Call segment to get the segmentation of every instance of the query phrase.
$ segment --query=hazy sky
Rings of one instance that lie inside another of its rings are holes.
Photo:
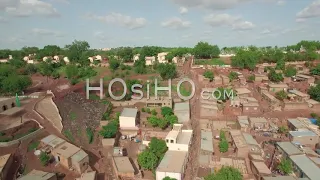
[[[296,43],[301,40],[320,40],[320,0],[0,0],[0,48],[20,48],[24,46],[37,46],[42,47],[49,44],[54,44],[63,46],[71,42],[75,39],[88,41],[92,48],[104,48],[122,46],[141,46],[146,45],[173,46],[188,46],[192,47],[199,41],[206,41],[213,44],[217,44],[221,48],[225,46],[254,45],[260,46],[275,45],[279,46]]]

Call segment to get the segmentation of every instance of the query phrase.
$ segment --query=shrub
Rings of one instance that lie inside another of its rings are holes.
[[[88,127],[87,129],[86,127],[86,132],[89,142],[90,145],[93,141],[94,137],[94,133],[90,127]]]
[[[50,160],[50,156],[45,152],[41,152],[40,156],[39,157],[40,161],[43,166],[47,166]]]

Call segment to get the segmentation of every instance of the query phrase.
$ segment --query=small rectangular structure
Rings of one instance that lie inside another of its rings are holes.
[[[270,170],[264,162],[258,161],[251,161],[251,168],[253,173],[256,178],[256,179],[260,179],[264,176],[267,176],[272,174],[271,170]]]
[[[201,151],[205,154],[212,154],[214,153],[213,142],[213,136],[211,131],[207,131],[201,130]]]
[[[91,171],[93,172],[89,172],[81,174],[81,177],[80,178],[76,178],[76,180],[96,180],[97,179],[97,175],[96,171]]]
[[[267,76],[263,74],[256,74],[254,75],[255,77],[255,82],[259,82],[268,81],[269,80],[268,76]]]
[[[60,145],[64,143],[65,141],[66,143],[66,141],[54,135],[50,135],[42,139],[41,140],[41,144],[50,146],[51,148],[55,148]]]
[[[133,178],[134,177],[134,173],[135,171],[128,157],[113,157],[113,163],[116,173],[117,177],[125,178],[125,177],[129,178]]]
[[[297,100],[301,101],[305,101],[310,99],[310,95],[297,90],[289,90],[289,94],[290,93],[295,95]]]
[[[250,117],[249,120],[250,127],[254,129],[258,129],[260,130],[267,129],[269,128],[268,123],[268,121],[263,117]]]
[[[248,116],[238,116],[237,119],[238,123],[240,127],[241,131],[248,131],[249,129],[249,123]]]
[[[247,133],[243,133],[239,130],[230,130],[230,134],[232,141],[232,145],[233,145],[235,149],[235,153],[236,153],[238,157],[247,157],[249,153],[260,154],[261,154],[261,149],[259,145],[255,139],[249,134]]]
[[[120,116],[119,115],[120,128],[134,128],[132,129],[136,128],[137,122],[137,118],[138,110],[135,108],[124,108]]]
[[[11,154],[5,154],[7,155],[0,156],[0,180],[6,180],[7,178],[8,172],[13,161],[13,158]]]
[[[104,148],[113,147],[115,144],[115,138],[108,138],[106,139],[102,139],[102,144]]]
[[[242,97],[246,97],[250,96],[251,92],[249,89],[245,88],[237,88],[235,89],[237,96]]]
[[[178,180],[182,180],[183,178],[184,172],[185,170],[188,157],[187,158],[188,154],[187,152],[177,151],[169,151],[171,150],[167,151],[159,165],[157,169],[156,170],[156,180],[162,180],[167,176],[171,178],[174,178]]]
[[[306,127],[304,123],[297,119],[289,119],[287,120],[289,129],[293,131],[296,131],[300,129],[305,129]]]
[[[290,159],[293,163],[293,169],[296,170],[295,173],[298,177],[304,178],[308,178],[311,180],[318,180],[320,176],[320,168],[313,163],[311,159],[310,159],[305,155],[292,155],[294,156],[290,156]]]
[[[258,114],[260,111],[260,106],[258,102],[250,102],[248,103],[243,103],[242,106],[242,113],[245,114]]]
[[[37,170],[32,170],[32,171],[25,175],[17,179],[20,180],[57,180],[57,177],[55,173],[51,173]]]
[[[315,147],[316,144],[319,143],[319,136],[315,133],[314,132],[307,129],[303,130],[295,131],[289,131],[289,137],[290,141],[297,142],[303,145],[309,145],[313,147]]]
[[[261,155],[251,154],[249,154],[249,159],[252,161],[264,162],[264,160]]]
[[[288,88],[288,85],[284,83],[280,84],[268,84],[268,88],[269,92],[274,92],[274,93],[284,90],[285,92]]]
[[[315,82],[315,78],[314,77],[302,74],[298,74],[294,77],[299,78],[303,80],[308,82],[309,83],[314,83]]]
[[[178,118],[178,122],[180,123],[184,123],[189,121],[190,119],[190,106],[189,102],[185,102],[181,103],[175,103],[174,106],[174,113]]]
[[[296,145],[291,142],[277,142],[277,148],[280,153],[281,153],[284,158],[287,158],[293,155],[296,155],[303,154],[303,153]]]

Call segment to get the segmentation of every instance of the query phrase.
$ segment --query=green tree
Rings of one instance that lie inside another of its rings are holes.
[[[261,56],[259,52],[255,51],[251,51],[239,50],[236,54],[231,60],[231,64],[232,66],[244,69],[244,68],[246,69],[253,70],[258,62],[259,62]]]
[[[161,118],[159,118],[157,126],[161,128],[162,129],[163,129],[167,128],[169,123],[168,120],[169,119],[163,118],[159,119]]]
[[[255,81],[255,76],[254,75],[250,75],[248,78],[248,81],[252,82]]]
[[[157,127],[158,126],[160,121],[161,121],[161,119],[155,116],[152,116],[147,119],[148,123],[150,123],[153,127]]]
[[[16,68],[20,68],[26,66],[26,62],[21,59],[17,59],[16,58],[9,60],[9,64],[15,67]]]
[[[281,60],[277,61],[276,65],[276,69],[280,70],[284,70],[285,68],[285,62],[282,58]]]
[[[52,74],[54,70],[51,64],[52,63],[48,63],[43,61],[43,63],[42,61],[39,65],[39,70],[42,75],[47,77],[47,82],[48,80],[48,79]]]
[[[219,57],[220,51],[219,47],[216,45],[210,45],[209,43],[205,42],[198,42],[198,44],[194,47],[193,51],[196,58],[205,59],[213,58],[215,57]]]
[[[242,180],[243,178],[242,174],[241,173],[238,169],[228,166],[223,166],[217,173],[208,175],[203,179],[208,180]]]
[[[269,72],[268,76],[269,80],[273,82],[279,82],[283,81],[284,78],[283,77],[282,73],[278,73],[273,69]]]
[[[88,54],[86,54],[90,47],[89,43],[86,41],[80,41],[76,40],[71,43],[73,44],[67,45],[66,46],[67,54],[66,54],[70,61],[70,62],[74,63],[78,63],[83,66],[85,65],[89,65]]]
[[[231,72],[230,72],[228,76],[230,80],[231,81],[232,81],[238,78],[238,73],[233,71]]]
[[[50,56],[61,55],[62,51],[60,47],[56,45],[48,45],[46,46],[42,49],[40,50],[42,55],[44,55],[40,58],[43,58],[45,56]]]
[[[277,168],[283,173],[286,175],[290,174],[291,173],[293,168],[292,167],[291,161],[288,159],[282,159],[280,163]]]
[[[149,170],[153,170],[157,167],[158,163],[158,157],[152,152],[148,149],[144,151],[138,155],[138,159],[137,160],[139,165],[144,169]]]
[[[223,153],[228,151],[228,146],[229,148],[228,142],[225,140],[221,140],[219,143],[219,148],[220,152],[222,152]]]
[[[37,66],[33,64],[28,64],[25,66],[25,70],[28,75],[31,75],[37,72],[38,70]]]
[[[154,109],[152,109],[151,112],[152,115],[155,116],[157,115],[157,111]]]
[[[109,66],[112,71],[114,71],[118,69],[120,65],[120,62],[119,61],[115,59],[111,59],[109,62]]]
[[[317,84],[314,88],[313,86],[308,89],[308,93],[312,99],[317,100],[315,101],[320,101],[320,84]]]
[[[143,74],[147,73],[147,69],[145,64],[145,62],[146,64],[145,59],[140,59],[141,60],[137,60],[134,64],[134,71],[139,74]],[[140,57],[141,58],[141,54]]]
[[[2,80],[1,85],[1,91],[3,91],[10,94],[14,94],[18,93],[19,94],[24,90],[31,85],[32,85],[32,81],[30,77],[26,76],[16,75],[11,75]]]
[[[79,68],[75,65],[74,65],[70,64],[72,65],[67,65],[65,69],[66,77],[69,79],[77,79],[79,75]]]
[[[51,158],[50,157],[46,152],[41,152],[39,157],[40,161],[43,166],[47,166]]]
[[[172,178],[168,176],[167,176],[161,180],[178,180],[176,178]]]
[[[285,69],[284,74],[286,77],[291,77],[296,75],[297,73],[297,69],[292,66],[289,66]]]
[[[214,76],[214,75],[212,71],[207,71],[209,70],[205,71],[203,75],[204,75],[204,77],[209,79],[211,83],[212,80],[213,82]]]
[[[123,47],[119,49],[117,53],[118,57],[119,57],[125,62],[131,62],[133,58],[133,49],[129,47]]]
[[[167,63],[162,63],[158,65],[157,69],[161,77],[166,80],[169,79],[175,78],[177,75],[176,65],[175,64]]]
[[[152,137],[150,142],[149,145],[149,150],[153,153],[159,158],[163,156],[166,152],[168,149],[168,148],[165,141],[161,139],[158,139],[154,137]]]
[[[164,106],[166,107],[162,107],[161,109],[161,113],[163,117],[166,117],[168,115],[172,115],[173,113],[173,112],[172,108],[168,107]]]
[[[310,70],[310,74],[315,75],[320,75],[320,64],[318,64],[318,65]]]
[[[165,116],[166,121],[167,120],[171,127],[173,127],[174,124],[178,123],[178,117],[175,115],[169,115]]]
[[[280,100],[283,100],[288,98],[288,96],[287,91],[286,93],[283,89],[282,91],[278,91],[276,94],[276,98]]]
[[[284,134],[288,132],[288,128],[285,126],[281,126],[278,128],[278,132],[282,134]]]
[[[112,121],[107,124],[107,125],[102,127],[102,130],[99,131],[99,133],[102,137],[107,138],[111,138],[115,137],[117,132],[118,132],[118,126],[119,126],[117,121],[115,120]]]
[[[220,133],[220,141],[225,140],[226,140],[226,136],[224,131],[221,130]]]

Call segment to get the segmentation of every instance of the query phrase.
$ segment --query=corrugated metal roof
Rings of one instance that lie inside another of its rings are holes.
[[[302,153],[302,151],[296,146],[292,143],[290,142],[277,142],[277,145],[285,152],[290,156],[291,155],[303,154]]]
[[[294,137],[298,137],[311,136],[316,136],[318,135],[313,132],[309,130],[305,130],[303,131],[289,131],[289,134]]]
[[[295,156],[290,156],[290,158],[299,168],[310,180],[319,180],[320,174],[320,168],[313,163],[306,155],[293,155]]]
[[[210,152],[214,152],[213,143],[213,139],[212,132],[210,131],[203,131],[202,129],[201,134],[201,150],[209,151]]]
[[[251,134],[246,133],[242,133],[245,140],[247,144],[251,145],[255,145],[259,146],[259,145],[256,140],[255,140]]]
[[[305,125],[300,121],[296,119],[288,119],[288,123],[289,122],[296,128],[305,128]]]

